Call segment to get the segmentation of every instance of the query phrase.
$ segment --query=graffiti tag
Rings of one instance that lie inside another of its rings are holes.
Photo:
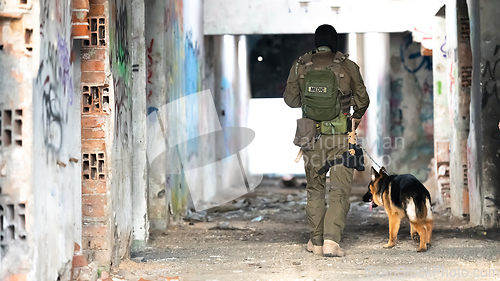
[[[497,101],[500,106],[500,98],[498,94],[497,87],[496,76],[497,76],[496,72],[499,61],[500,63],[500,58],[493,58],[492,60],[487,60],[482,77],[488,80],[483,82],[483,87],[482,108],[484,109],[489,100],[493,95]],[[496,45],[494,52],[494,57],[497,57],[500,47],[499,45]]]

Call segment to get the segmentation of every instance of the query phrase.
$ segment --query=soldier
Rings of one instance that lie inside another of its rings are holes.
[[[333,166],[330,171],[329,208],[325,205],[326,182],[326,174],[319,175],[317,171],[324,165],[326,160],[332,160],[340,157],[348,148],[347,128],[354,122],[356,129],[369,104],[369,98],[357,64],[347,58],[347,56],[338,51],[338,36],[336,30],[330,25],[320,25],[315,32],[315,49],[305,54],[293,63],[287,81],[287,85],[283,96],[287,105],[293,108],[302,107],[303,118],[297,121],[305,121],[298,126],[295,144],[301,146],[303,151],[307,184],[307,200],[306,213],[308,218],[310,230],[310,239],[307,245],[307,251],[331,257],[336,256],[344,256],[344,251],[340,248],[339,244],[350,206],[349,198],[353,176],[353,169],[340,165]],[[307,139],[306,143],[300,143],[300,139]],[[310,131],[314,131],[312,141]],[[351,105],[354,113],[350,115]]]

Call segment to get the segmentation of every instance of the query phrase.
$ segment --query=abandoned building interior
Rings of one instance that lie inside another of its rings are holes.
[[[401,277],[425,267],[439,267],[439,279],[490,276],[500,278],[499,240],[500,212],[500,96],[496,71],[500,58],[500,1],[489,0],[183,0],[0,0],[0,280],[245,280],[352,280],[384,274],[402,266]],[[306,189],[303,160],[295,162],[299,148],[292,143],[301,110],[289,108],[282,99],[292,61],[314,48],[314,30],[323,23],[333,25],[339,34],[341,51],[359,66],[371,103],[357,130],[358,142],[365,148],[365,172],[355,172],[347,224],[341,244],[347,255],[340,258],[318,258],[304,250],[309,237],[305,211]],[[408,223],[403,221],[399,236],[400,244],[393,249],[381,248],[388,238],[388,221],[382,208],[371,209],[360,200],[370,181],[370,167],[385,166],[391,174],[413,174],[430,192],[435,219],[432,247],[425,253],[416,253],[410,237]]]

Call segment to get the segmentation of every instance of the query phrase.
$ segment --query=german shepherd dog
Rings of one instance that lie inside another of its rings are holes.
[[[397,236],[400,226],[400,222],[402,218],[407,217],[410,222],[410,235],[415,242],[420,242],[417,252],[425,252],[430,242],[433,228],[433,224],[430,194],[423,184],[412,175],[408,174],[398,175],[389,175],[383,166],[378,173],[372,166],[371,171],[371,181],[368,188],[369,190],[363,197],[363,202],[371,202],[374,208],[378,205],[383,206],[388,216],[389,222],[389,241],[383,248],[393,248],[396,244]]]

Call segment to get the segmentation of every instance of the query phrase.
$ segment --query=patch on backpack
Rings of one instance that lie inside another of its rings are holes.
[[[327,87],[310,86],[308,88],[308,92],[311,93],[327,93]]]

